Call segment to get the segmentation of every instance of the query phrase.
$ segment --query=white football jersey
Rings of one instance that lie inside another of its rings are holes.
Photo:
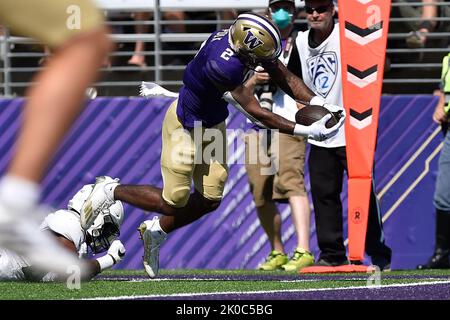
[[[80,218],[79,214],[71,210],[59,210],[55,212],[47,215],[43,222],[41,223],[40,227],[41,231],[50,230],[61,235],[65,238],[74,243],[78,253],[82,247],[82,245],[85,241],[85,233],[81,227]]]
[[[308,39],[310,30],[299,33],[296,39],[296,43],[301,63],[303,81],[316,95],[322,97],[327,103],[343,106],[341,67],[341,63],[339,29],[339,24],[335,24],[332,32],[327,39],[315,48],[310,47]],[[308,142],[315,145],[328,148],[345,146],[345,130],[343,125],[336,135],[324,141],[320,142],[309,138]]]
[[[46,217],[40,226],[41,231],[50,230],[59,234],[74,243],[80,257],[84,256],[87,252],[87,247],[85,243],[85,234],[80,223],[80,216],[72,210],[59,210],[46,216]],[[23,258],[8,250],[0,248],[0,280],[25,280],[25,275],[21,269],[30,265]],[[49,273],[43,277],[43,281],[50,281],[55,278],[55,274]]]
[[[25,280],[25,276],[22,270],[23,267],[27,267],[28,263],[18,255],[6,249],[0,248],[0,280],[12,280],[16,281],[21,280]]]
[[[279,88],[274,94],[272,98],[273,102],[273,107],[272,111],[277,114],[295,123],[295,115],[298,110],[297,104],[290,96],[286,94]]]

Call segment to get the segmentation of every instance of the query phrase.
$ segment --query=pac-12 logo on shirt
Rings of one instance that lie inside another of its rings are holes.
[[[264,42],[258,38],[249,30],[248,29],[247,34],[243,42],[249,49],[253,50],[260,46],[264,44]]]
[[[335,82],[339,68],[337,56],[335,52],[325,52],[313,57],[310,57],[307,61],[308,70],[309,76],[312,81],[318,95],[319,94],[325,98],[329,93]]]

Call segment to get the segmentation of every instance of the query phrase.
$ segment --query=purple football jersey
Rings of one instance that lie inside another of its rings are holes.
[[[228,115],[227,102],[222,98],[224,91],[231,91],[244,82],[249,70],[238,58],[229,45],[228,40],[228,30],[215,31],[205,42],[193,60],[187,66],[184,73],[183,80],[184,84],[180,90],[177,108],[177,114],[184,127],[188,129],[193,128],[195,121],[200,121],[204,127],[211,127],[224,121]]]

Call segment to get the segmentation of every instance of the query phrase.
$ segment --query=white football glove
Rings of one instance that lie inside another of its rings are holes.
[[[322,106],[326,108],[331,112],[335,113],[339,113],[340,111],[340,115],[344,118],[346,117],[346,113],[344,108],[340,106],[328,103],[322,98],[318,96],[314,96],[310,101],[309,104],[312,105],[317,105]]]
[[[116,264],[122,260],[125,255],[126,251],[125,247],[124,246],[121,242],[120,240],[114,240],[108,250],[107,253],[113,257],[115,261],[115,265]]]
[[[103,256],[96,259],[100,267],[100,271],[110,268],[121,261],[124,256],[126,251],[124,246],[121,242],[120,240],[117,240],[113,241],[106,254]]]
[[[142,82],[139,88],[141,92],[139,92],[141,96],[150,98],[151,97],[178,97],[178,93],[173,92],[166,89],[153,82]]]
[[[341,117],[337,124],[330,128],[326,128],[325,126],[327,122],[332,116],[330,113],[319,120],[313,123],[309,126],[309,129],[308,138],[318,141],[323,141],[337,134],[339,130],[340,127],[344,124],[345,118],[346,117]]]
[[[341,117],[345,118],[346,117],[346,113],[345,108],[342,107],[337,105],[326,103],[323,106],[331,112],[335,113],[339,113]]]

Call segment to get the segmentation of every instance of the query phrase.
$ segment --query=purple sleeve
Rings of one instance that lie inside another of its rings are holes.
[[[223,62],[215,59],[207,60],[206,67],[206,77],[218,87],[226,91],[230,91],[234,89],[240,85],[244,82],[244,68],[240,63],[236,63],[236,59],[224,60]]]

